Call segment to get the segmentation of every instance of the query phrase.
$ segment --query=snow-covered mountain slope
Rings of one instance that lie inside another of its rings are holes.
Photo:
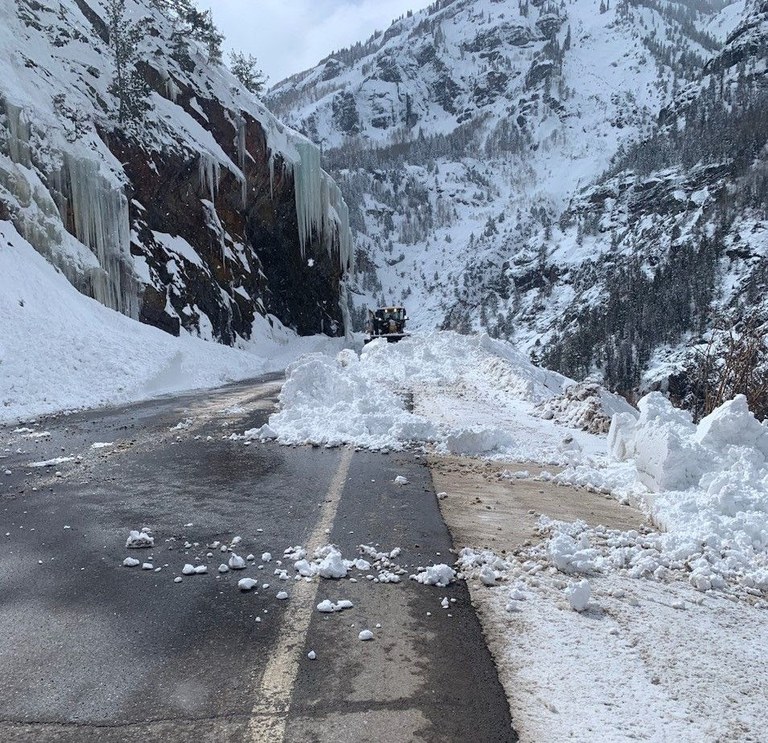
[[[180,35],[178,27],[156,0],[127,0],[119,27],[126,36],[131,27],[141,31],[134,58],[116,65],[116,33],[109,28],[107,0],[21,0],[0,4],[0,218],[10,218],[21,234],[86,294],[127,315],[176,333],[181,327],[203,337],[228,343],[250,336],[255,316],[271,313],[301,332],[338,331],[342,325],[340,278],[349,266],[350,244],[345,205],[333,181],[320,169],[318,148],[283,126],[220,65],[212,64],[200,43]],[[118,121],[120,102],[114,84],[120,71],[124,80],[136,69],[137,86],[146,88],[148,109],[138,120]]]
[[[325,147],[326,160],[347,198],[359,250],[356,307],[403,300],[416,327],[484,328],[498,337],[513,338],[537,357],[573,376],[606,370],[607,361],[594,355],[578,367],[567,360],[581,352],[562,343],[563,319],[574,319],[576,308],[586,304],[607,309],[617,267],[611,256],[621,238],[619,222],[604,221],[593,188],[618,168],[631,180],[638,174],[620,160],[639,141],[652,136],[670,103],[700,85],[711,58],[724,59],[724,45],[744,14],[744,3],[688,3],[654,0],[597,3],[577,0],[564,4],[450,0],[395,22],[387,31],[275,86],[267,100],[271,108]],[[647,192],[643,219],[664,227],[669,201]],[[677,347],[687,329],[679,323],[663,340]],[[639,382],[637,372],[629,388],[608,368],[608,382],[626,392]],[[704,179],[727,179],[703,157]],[[658,256],[666,254],[669,242],[650,241]],[[649,348],[659,348],[659,338],[651,338]]]
[[[754,378],[738,389],[723,375],[714,374],[725,386],[725,396],[746,390],[753,409],[762,417],[766,415],[765,384],[758,379],[766,374],[765,324],[768,320],[768,107],[768,4],[751,1],[742,20],[729,36],[723,50],[705,65],[699,80],[683,88],[661,115],[651,136],[621,152],[607,174],[582,192],[563,216],[552,240],[557,247],[546,258],[552,266],[563,260],[575,243],[588,251],[591,259],[567,271],[574,298],[559,319],[559,327],[530,319],[551,341],[548,362],[570,374],[582,375],[599,366],[612,384],[626,390],[662,381],[673,397],[695,408],[702,402],[700,387],[711,382],[708,376],[713,357],[726,358],[733,374]],[[738,357],[741,349],[755,358]]]

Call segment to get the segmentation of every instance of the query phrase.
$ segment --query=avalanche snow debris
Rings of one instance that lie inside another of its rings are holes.
[[[768,428],[754,418],[743,395],[725,403],[695,425],[687,412],[676,409],[659,393],[651,393],[639,401],[639,415],[619,414],[613,418],[607,442],[612,461],[575,464],[553,478],[557,482],[610,492],[622,502],[635,502],[643,506],[662,531],[653,537],[631,533],[608,537],[606,531],[577,529],[578,533],[554,535],[550,555],[557,568],[569,572],[591,572],[609,567],[625,569],[631,577],[646,577],[661,581],[685,577],[698,591],[723,590],[744,595],[751,590],[766,591],[765,572],[768,567]]]
[[[409,575],[410,579],[425,585],[434,585],[440,587],[446,587],[456,579],[456,573],[451,567],[443,563],[424,568],[420,568],[416,574]]]
[[[269,425],[281,444],[353,445],[383,452],[434,441],[439,452],[495,455],[567,464],[573,460],[578,441],[567,452],[559,449],[562,428],[538,419],[538,427],[550,438],[546,448],[515,432],[514,423],[523,411],[533,414],[533,405],[555,398],[572,381],[535,366],[510,344],[483,336],[463,336],[445,331],[402,341],[395,345],[378,340],[365,345],[359,355],[347,349],[334,358],[317,354],[306,356],[288,367],[280,399],[280,410],[269,418]],[[505,428],[483,422],[467,427],[465,410],[488,409],[487,419],[495,418],[499,409],[506,412]],[[605,392],[601,398],[604,414],[632,410],[626,403]],[[409,396],[415,400],[412,410],[407,403]]]
[[[136,530],[131,530],[126,542],[126,548],[149,548],[154,547],[154,539],[146,528],[140,531]]]

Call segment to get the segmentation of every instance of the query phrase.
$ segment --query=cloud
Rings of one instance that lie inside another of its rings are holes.
[[[337,50],[365,40],[377,30],[384,30],[396,18],[411,10],[418,10],[428,5],[432,0],[368,0],[259,0],[198,0],[199,8],[211,8],[215,23],[226,36],[225,47],[250,53],[257,57],[260,66],[273,84],[290,75],[313,66],[322,58]]]

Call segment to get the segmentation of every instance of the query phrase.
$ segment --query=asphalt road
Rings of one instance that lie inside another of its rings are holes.
[[[403,550],[394,561],[411,573],[416,566],[452,561],[450,538],[439,514],[429,471],[418,456],[254,443],[231,437],[265,422],[274,405],[280,382],[269,377],[246,384],[119,408],[45,419],[0,431],[0,741],[88,743],[132,740],[182,742],[501,741],[516,741],[503,692],[464,584],[441,589],[405,580],[398,584],[375,583],[353,570],[356,580],[280,581],[274,569],[293,568],[290,562],[275,566],[288,546],[316,547],[333,541],[351,559],[360,544],[378,545],[380,551]],[[217,567],[228,557],[210,545],[242,537],[236,552],[257,557],[246,570],[218,574]],[[126,550],[128,531],[149,526],[156,539],[153,550]],[[314,608],[324,598],[352,600],[353,609],[323,615]],[[208,566],[209,574],[179,577],[185,563]],[[236,582],[244,576],[258,578],[258,591],[241,593]],[[122,567],[124,557],[151,562],[153,569]],[[370,643],[357,639],[363,628],[375,633]],[[394,485],[396,475],[405,475],[409,485]],[[272,552],[272,563],[259,559],[264,552]],[[453,600],[447,610],[441,607],[443,596]]]

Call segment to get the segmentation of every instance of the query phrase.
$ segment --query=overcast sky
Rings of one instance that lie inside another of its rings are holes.
[[[226,36],[225,50],[234,49],[250,53],[257,57],[260,67],[269,77],[269,85],[274,84],[292,74],[310,68],[331,52],[365,40],[375,31],[387,28],[392,20],[402,15],[408,10],[416,10],[426,7],[433,0],[198,0],[198,7],[212,10],[214,22]]]

